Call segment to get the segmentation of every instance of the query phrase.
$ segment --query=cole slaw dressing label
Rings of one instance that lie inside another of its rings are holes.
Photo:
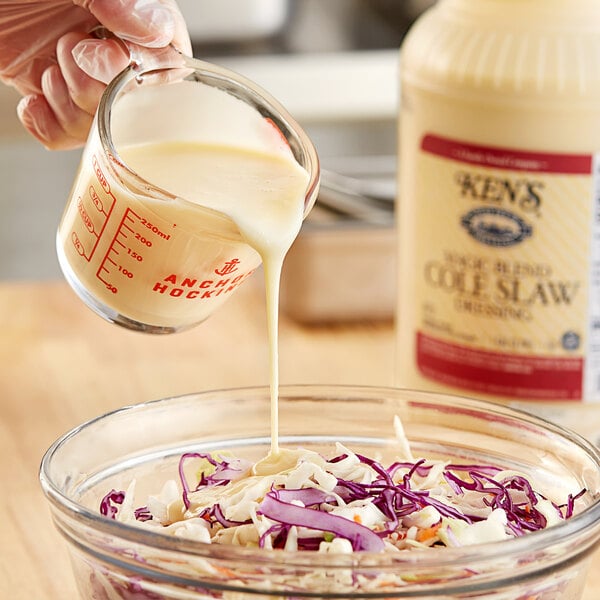
[[[429,134],[422,138],[417,163],[417,226],[419,233],[415,255],[417,316],[415,336],[417,366],[424,377],[462,389],[512,398],[579,400],[600,399],[600,162],[594,155],[533,152],[507,148],[487,147]]]

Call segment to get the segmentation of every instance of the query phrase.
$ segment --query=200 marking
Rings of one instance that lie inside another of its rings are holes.
[[[136,232],[135,235],[135,239],[137,240],[148,247],[152,247],[152,241],[144,237],[140,234]]]

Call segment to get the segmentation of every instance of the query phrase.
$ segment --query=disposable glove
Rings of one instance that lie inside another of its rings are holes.
[[[94,33],[101,25],[132,48],[139,47],[140,55],[171,44],[186,54],[191,54],[191,45],[184,20],[174,0],[0,0],[0,80],[15,87],[23,96],[17,107],[18,116],[26,129],[49,149],[64,149],[78,147],[85,142],[100,97],[107,83],[129,63],[130,57],[127,45],[114,38],[98,39]]]

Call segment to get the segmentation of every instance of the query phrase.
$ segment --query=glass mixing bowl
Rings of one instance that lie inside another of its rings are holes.
[[[97,418],[69,432],[54,443],[43,458],[40,477],[57,528],[67,541],[81,598],[99,600],[147,600],[224,598],[242,600],[253,598],[357,598],[539,600],[575,600],[581,597],[589,561],[600,536],[600,453],[580,437],[537,418],[505,407],[468,399],[398,389],[313,386],[282,387],[280,405],[280,444],[287,447],[304,447],[321,452],[337,440],[354,451],[392,461],[399,448],[393,429],[394,414],[401,418],[415,457],[446,458],[454,462],[495,464],[529,474],[552,491],[574,492],[586,487],[584,507],[571,518],[555,526],[509,540],[466,547],[418,550],[389,554],[360,553],[342,555],[258,549],[206,544],[164,535],[103,517],[98,510],[102,498],[110,489],[123,489],[136,478],[136,501],[159,489],[162,481],[173,477],[181,453],[223,450],[256,460],[269,452],[269,390],[265,388],[230,389],[169,398],[128,407]],[[370,586],[376,577],[386,579],[388,585]]]

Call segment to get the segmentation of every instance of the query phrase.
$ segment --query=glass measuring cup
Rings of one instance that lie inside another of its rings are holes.
[[[124,149],[152,144],[198,143],[215,148],[234,146],[244,152],[287,154],[309,174],[303,199],[305,217],[316,200],[319,176],[318,158],[311,141],[284,108],[256,85],[229,70],[170,51],[156,64],[132,64],[110,83],[102,96],[57,235],[57,254],[63,272],[71,287],[90,308],[107,320],[131,329],[153,333],[170,333],[192,327],[209,317],[256,270],[262,259],[243,238],[234,222],[226,214],[202,205],[138,175],[123,158]]]

